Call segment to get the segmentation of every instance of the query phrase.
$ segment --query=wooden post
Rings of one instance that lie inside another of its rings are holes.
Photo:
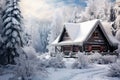
[[[83,53],[83,44],[81,47]]]
[[[55,52],[57,52],[57,47],[55,45]]]
[[[72,46],[72,53],[73,51],[73,44]]]
[[[63,47],[61,46],[60,45],[61,49],[60,51],[63,52]]]

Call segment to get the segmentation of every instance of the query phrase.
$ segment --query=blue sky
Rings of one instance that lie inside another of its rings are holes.
[[[85,7],[86,5],[86,1],[88,0],[54,0],[50,1],[52,0],[47,0],[48,3],[54,3],[54,4],[62,2],[66,5],[70,5],[79,6]],[[116,0],[111,0],[113,2]],[[101,1],[102,0],[100,0],[100,1]]]
[[[86,6],[86,5],[85,1],[87,0],[54,0],[50,1],[52,0],[47,0],[48,3],[54,3],[54,4],[62,2],[63,3],[66,5],[81,6],[84,6],[82,7]]]
[[[67,3],[71,4],[74,3],[75,5],[86,6],[86,5],[85,1],[87,0],[74,0],[71,2],[66,2],[71,0],[65,0],[67,1],[64,0],[62,1],[65,1],[66,5]]]
[[[67,5],[71,4],[84,6],[86,5],[85,2],[87,0],[58,0],[62,2],[63,2]]]

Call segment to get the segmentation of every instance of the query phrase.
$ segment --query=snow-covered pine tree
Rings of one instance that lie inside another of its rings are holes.
[[[86,6],[84,11],[81,13],[81,21],[80,19],[81,22],[94,19],[100,19],[104,21],[108,21],[110,12],[111,5],[111,1],[109,0],[101,0],[103,1],[97,0],[87,0],[86,2],[87,6]]]
[[[58,13],[57,13],[53,16],[53,20],[51,24],[50,32],[48,36],[48,41],[49,45],[47,46],[49,51],[49,52],[54,53],[55,51],[55,47],[50,45],[52,44],[51,43],[57,38],[61,31],[63,26],[63,19],[60,17],[64,16]]]
[[[23,30],[22,27],[21,23],[22,25],[22,21],[21,18],[22,20],[21,12],[19,8],[19,3],[18,5],[19,0],[6,0],[6,4],[5,5],[6,7],[4,11],[3,12],[2,18],[3,22],[2,33],[2,37],[3,41],[1,47],[2,49],[0,57],[1,60],[0,61],[1,61],[0,64],[14,64],[14,58],[19,55],[18,51],[20,50],[23,45],[23,41],[22,34]]]
[[[115,21],[117,16],[116,17],[115,8],[114,10],[113,6],[112,5],[110,11],[110,15],[109,19],[110,17],[109,21],[112,22],[112,26],[111,24],[112,27],[111,28],[113,36],[115,36],[117,31],[116,28],[117,30],[117,26]]]
[[[115,20],[112,24],[111,31],[112,29],[112,35],[115,36],[117,32],[117,26]]]
[[[115,14],[115,10],[113,9],[113,5],[110,10],[110,20],[108,21],[112,22],[115,21],[116,17]]]
[[[120,7],[119,7],[119,4],[116,4],[114,5],[113,10],[114,12],[112,12],[112,14],[111,14],[113,16],[115,15],[115,20],[113,21],[113,24],[112,24],[112,32],[115,37],[117,32],[120,29]],[[113,14],[114,13],[114,14]]]
[[[23,37],[24,35],[23,39],[24,37],[23,41],[24,39],[23,43],[24,42],[23,44],[27,46],[30,46],[32,42],[31,39],[31,35],[30,34],[26,32],[27,33],[24,33]]]
[[[3,29],[1,29],[3,25],[2,22],[2,18],[1,18],[3,10],[5,6],[5,0],[0,0],[0,33],[1,35],[1,30]]]
[[[42,28],[39,29],[40,39],[40,44],[39,51],[43,53],[48,52],[47,46],[48,44],[48,38],[47,40],[48,36],[49,30],[48,26],[44,25],[43,24]]]
[[[71,19],[68,21],[71,23],[78,23],[80,20],[79,21],[80,17],[79,13],[80,15],[79,10],[81,10],[77,7],[75,7],[73,12],[71,16]]]

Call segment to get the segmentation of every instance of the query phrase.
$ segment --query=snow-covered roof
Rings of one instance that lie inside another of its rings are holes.
[[[82,45],[84,41],[88,39],[90,36],[89,35],[96,29],[97,25],[100,25],[100,27],[107,39],[112,46],[113,44],[111,43],[113,43],[111,39],[109,39],[113,36],[109,37],[108,34],[110,33],[107,34],[102,25],[100,21],[101,20],[96,19],[94,20],[88,21],[80,23],[66,23],[64,24],[64,28],[65,28],[68,34],[71,39],[72,40],[63,41],[59,42],[60,38],[62,34],[62,33],[58,36],[56,40],[51,44],[54,45],[79,45],[77,44]]]
[[[115,45],[116,44],[120,44],[120,43],[112,34],[112,29],[111,31],[112,25],[113,23],[108,22],[104,21],[105,22],[102,22],[103,27],[105,31],[111,42]]]
[[[104,29],[107,34],[108,35],[112,35],[112,28],[111,30],[112,26],[110,26],[114,23],[113,22],[109,23],[111,22],[103,21],[104,22],[101,21],[102,24]]]

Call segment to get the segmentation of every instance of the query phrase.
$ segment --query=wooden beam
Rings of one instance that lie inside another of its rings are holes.
[[[71,50],[73,53],[73,45],[71,45],[72,50]]]
[[[81,47],[82,53],[84,51],[83,46],[84,48],[83,44]]]
[[[57,48],[56,50],[57,47],[55,45],[55,52],[57,52]]]
[[[55,52],[61,52],[61,49],[60,51],[56,45],[55,47]]]

